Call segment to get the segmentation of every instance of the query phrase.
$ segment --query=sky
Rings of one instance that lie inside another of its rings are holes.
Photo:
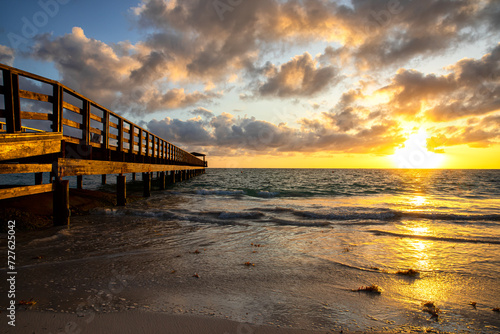
[[[350,0],[336,1],[314,0],[116,0],[105,1],[86,0],[4,1],[0,15],[0,63],[57,80],[185,150],[207,153],[210,167],[241,168],[500,168],[500,2],[496,0]]]

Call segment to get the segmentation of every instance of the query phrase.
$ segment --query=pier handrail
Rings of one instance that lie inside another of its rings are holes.
[[[2,64],[0,64],[3,82],[0,86],[0,95],[4,96],[4,109],[0,109],[0,119],[4,118],[6,122],[0,122],[0,133],[18,133],[26,130],[42,132],[59,132],[63,134],[63,141],[78,145],[84,145],[105,151],[111,151],[118,152],[124,156],[137,156],[149,159],[151,163],[162,163],[166,161],[170,164],[198,166],[206,166],[205,162],[184,150],[159,137],[90,99],[57,81],[46,78]],[[52,95],[25,90],[21,90],[19,76],[33,80],[39,85],[44,84],[52,86]],[[21,99],[52,104],[52,113],[37,111],[21,111]],[[32,121],[51,122],[49,131],[23,126],[23,121]]]

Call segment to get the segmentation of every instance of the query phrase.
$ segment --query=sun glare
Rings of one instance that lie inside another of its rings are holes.
[[[427,149],[427,140],[428,136],[425,130],[421,129],[419,132],[411,134],[405,142],[402,147],[397,148],[391,158],[398,168],[438,168],[442,166],[445,159],[444,155],[432,152]]]

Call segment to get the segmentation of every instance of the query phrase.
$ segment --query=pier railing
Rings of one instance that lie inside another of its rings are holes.
[[[204,153],[190,153],[159,137],[64,85],[58,82],[8,66],[0,64],[0,174],[35,173],[35,185],[9,187],[0,186],[0,200],[49,192],[53,192],[53,215],[55,225],[69,224],[70,211],[69,200],[69,181],[63,178],[70,176],[77,176],[77,188],[83,188],[83,177],[89,175],[102,175],[102,183],[106,184],[106,175],[117,174],[117,205],[126,205],[126,174],[131,173],[134,181],[137,173],[142,173],[145,198],[151,195],[151,180],[156,172],[160,190],[164,190],[167,183],[179,182],[204,173],[207,166]],[[51,175],[49,183],[43,183],[43,172]]]
[[[157,163],[177,165],[205,166],[205,162],[182,149],[159,137],[64,85],[56,81],[1,64],[2,81],[0,87],[0,93],[4,98],[4,106],[0,110],[0,133],[41,132],[55,132],[62,133],[64,142],[69,145],[65,152],[83,159],[122,161],[127,162]],[[20,89],[21,85],[31,89]],[[73,148],[71,144],[79,146]]]

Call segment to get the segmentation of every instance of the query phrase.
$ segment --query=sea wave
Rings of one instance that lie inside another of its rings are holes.
[[[428,235],[407,234],[380,230],[370,230],[369,232],[373,233],[376,235],[392,236],[400,238],[408,238],[422,240],[426,240],[441,241],[457,243],[466,243],[489,244],[500,244],[500,240],[497,238],[491,237],[485,237],[481,238],[477,237],[470,238],[456,237],[444,237]]]

